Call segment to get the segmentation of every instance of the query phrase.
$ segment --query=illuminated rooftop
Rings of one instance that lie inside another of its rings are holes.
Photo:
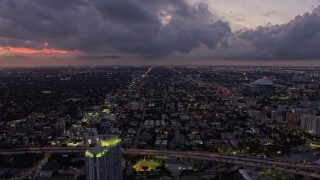
[[[94,158],[98,158],[105,154],[108,150],[109,148],[114,146],[120,143],[121,141],[121,140],[118,136],[114,135],[102,135],[104,136],[99,136],[99,145],[95,147],[89,147],[86,152],[85,155],[87,157]]]
[[[117,136],[101,136],[100,139],[100,146],[107,147],[113,146],[116,145],[121,142],[121,139]]]
[[[86,158],[87,157],[94,158],[94,157],[98,158],[105,154],[108,150],[106,149],[108,148],[102,147],[93,147],[89,148],[85,153]]]

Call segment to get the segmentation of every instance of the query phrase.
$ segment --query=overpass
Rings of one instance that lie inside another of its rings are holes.
[[[287,172],[320,179],[320,166],[316,164],[297,163],[293,163],[286,161],[279,160],[266,158],[250,157],[233,155],[222,154],[209,152],[195,151],[179,151],[159,150],[137,149],[124,149],[122,154],[133,155],[156,156],[170,157],[173,158],[179,158],[199,160],[220,162],[225,163],[234,164],[244,166],[259,167],[265,169],[270,169]],[[0,154],[5,155],[11,155],[29,153],[49,153],[53,154],[64,153],[77,153],[84,152],[88,147],[37,147],[35,148],[29,148],[3,149],[0,150]]]
[[[176,151],[154,150],[132,149],[124,149],[124,154],[142,155],[153,156],[163,156],[177,158],[183,158],[199,160],[212,161],[220,162],[239,165],[244,166],[259,167],[265,169],[270,169],[292,173],[316,178],[320,178],[320,166],[311,164],[302,164],[300,163],[294,164],[290,162],[286,162],[278,160],[265,158],[259,158],[240,156],[230,155],[215,153],[208,152],[192,151]]]

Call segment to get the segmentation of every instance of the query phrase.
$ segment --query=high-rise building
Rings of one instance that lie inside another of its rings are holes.
[[[92,147],[88,147],[88,148],[85,154],[86,158],[86,174],[87,180],[123,180],[122,173],[122,169],[121,162],[122,158],[121,147],[121,140],[118,136],[112,135],[101,135],[97,137],[97,144]]]
[[[58,122],[54,124],[55,129],[60,131],[64,131],[65,129],[65,121],[63,120],[62,120],[58,121]]]
[[[306,115],[302,115],[301,117],[300,128],[305,131],[309,132],[309,133],[314,135],[316,136],[320,136],[320,116]]]

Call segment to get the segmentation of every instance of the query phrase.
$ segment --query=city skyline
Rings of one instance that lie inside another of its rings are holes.
[[[248,174],[255,179],[291,179],[320,178],[320,83],[319,68],[262,67],[188,66],[107,66],[101,67],[4,68],[0,70],[0,109],[0,179],[35,179],[39,180],[51,178],[60,179],[182,179],[203,179],[204,174],[212,179],[245,179]]]
[[[167,0],[155,1],[130,1],[124,0],[116,1],[88,0],[58,2],[32,0],[28,1],[10,0],[0,0],[0,67],[15,66],[84,66],[107,65],[224,65],[263,66],[319,66],[320,52],[320,31],[319,0],[304,1],[300,0],[287,1],[257,1],[247,0],[240,3],[233,0],[224,1],[216,0],[187,0],[171,1]]]

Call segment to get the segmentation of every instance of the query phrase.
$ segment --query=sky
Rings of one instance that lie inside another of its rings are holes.
[[[106,65],[203,65],[270,65],[315,66],[320,66],[320,0],[186,0],[55,0],[0,0],[0,66],[61,66]]]

